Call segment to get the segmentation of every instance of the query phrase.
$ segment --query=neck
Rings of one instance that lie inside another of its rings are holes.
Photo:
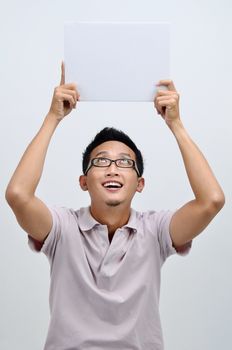
[[[105,206],[104,208],[96,206],[92,203],[90,207],[90,211],[92,216],[100,223],[104,225],[107,225],[109,236],[109,237],[112,236],[117,229],[123,226],[128,222],[130,215],[130,207],[125,208],[125,207],[120,205],[116,207]]]

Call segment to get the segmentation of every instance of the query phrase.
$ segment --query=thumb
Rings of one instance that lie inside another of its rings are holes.
[[[64,61],[62,61],[61,68],[61,76],[60,85],[66,84],[65,83],[65,68]]]

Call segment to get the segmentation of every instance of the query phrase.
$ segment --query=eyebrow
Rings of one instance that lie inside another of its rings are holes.
[[[100,151],[102,152],[98,152],[95,156],[96,157],[100,155],[109,155],[109,152],[105,151]],[[123,156],[131,158],[131,155],[127,153],[119,153],[119,156]]]

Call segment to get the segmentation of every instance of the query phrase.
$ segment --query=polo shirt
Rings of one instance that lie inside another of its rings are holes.
[[[107,226],[99,223],[91,216],[89,207],[74,210],[70,208],[49,206],[53,220],[52,228],[40,250],[35,241],[29,236],[29,245],[31,249],[43,252],[48,258],[50,265],[50,274],[51,280],[49,301],[51,318],[44,350],[159,350],[163,350],[163,338],[159,310],[160,279],[161,268],[166,258],[177,252],[173,246],[169,232],[169,223],[174,212],[168,210],[139,212],[132,209],[128,223],[124,226],[116,230],[111,243],[109,242]],[[191,242],[178,254],[184,255],[188,252],[191,246]]]

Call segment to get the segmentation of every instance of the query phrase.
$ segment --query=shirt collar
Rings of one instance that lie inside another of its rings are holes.
[[[137,222],[136,218],[137,220],[136,212],[135,210],[131,208],[131,213],[127,224],[124,225],[124,227],[127,227],[131,229],[135,232],[137,232]]]
[[[84,207],[79,210],[79,224],[80,228],[82,231],[86,231],[91,230],[94,226],[98,225],[102,225],[99,222],[94,219],[90,212],[90,207]],[[129,218],[128,223],[123,226],[126,227],[127,227],[131,229],[135,232],[137,232],[136,217],[136,212],[135,210],[131,208],[131,214]]]
[[[94,226],[99,225],[101,224],[95,220],[92,216],[90,212],[90,207],[84,207],[79,210],[79,224],[80,228],[82,231],[86,231],[91,230]]]

